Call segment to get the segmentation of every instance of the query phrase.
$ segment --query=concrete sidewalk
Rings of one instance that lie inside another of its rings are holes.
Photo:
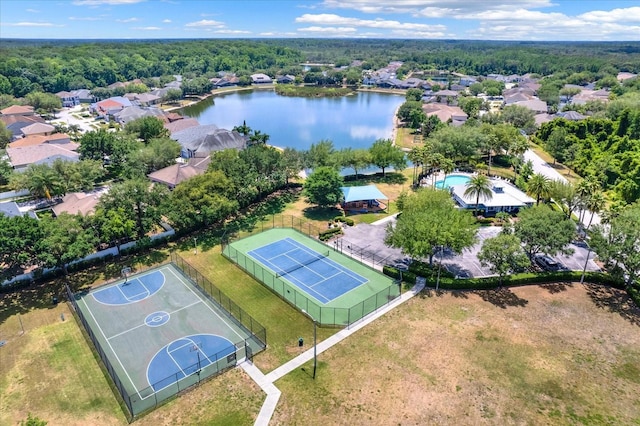
[[[312,347],[300,355],[265,375],[249,361],[242,362],[240,365],[260,387],[267,395],[266,399],[254,424],[257,426],[267,426],[276,408],[281,393],[274,384],[274,382],[313,359],[314,348]],[[341,330],[325,340],[317,344],[316,350],[317,354],[320,354],[348,337],[365,326],[418,294],[424,288],[424,284],[416,284],[413,288],[392,301],[388,304],[382,307],[359,320],[347,328]]]

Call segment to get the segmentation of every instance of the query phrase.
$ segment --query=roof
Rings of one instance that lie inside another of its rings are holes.
[[[479,206],[482,205],[486,207],[523,207],[535,203],[535,200],[506,181],[498,179],[491,179],[493,186],[491,190],[493,196],[491,200],[483,199],[479,200]],[[449,189],[455,197],[464,202],[468,208],[476,205],[476,196],[465,196],[466,184],[452,185]]]
[[[13,148],[7,148],[6,152],[10,159],[10,161],[14,168],[24,167],[30,164],[38,163],[52,163],[57,159],[61,159],[67,161],[79,161],[79,154],[73,150],[79,146],[78,144],[70,143],[65,145],[57,144],[43,144],[32,146]]]
[[[45,143],[59,143],[63,141],[69,144],[70,140],[69,135],[62,133],[58,133],[46,136],[42,135],[30,135],[12,142],[8,146],[12,148],[31,146],[39,145]]]
[[[16,202],[3,202],[1,203],[0,204],[0,214],[4,214],[5,216],[10,217],[22,216],[22,211],[21,213]]]
[[[451,119],[453,121],[466,121],[468,115],[459,107],[455,106],[451,106],[443,104],[425,104],[421,107],[427,116],[431,116],[436,115],[444,124]]]
[[[164,112],[157,108],[144,108],[137,106],[129,106],[124,108],[120,111],[114,114],[116,118],[126,124],[127,123],[137,119],[149,116],[153,116],[158,118],[164,121]]]
[[[151,93],[144,93],[140,94],[136,94],[134,98],[141,102],[152,102],[161,99],[161,97]]]
[[[187,128],[183,130],[172,133],[171,138],[179,142],[186,150],[193,151],[208,152],[221,150],[229,148],[242,149],[246,146],[246,138],[237,132],[224,129],[220,129],[214,125],[201,125]]]
[[[5,115],[14,115],[29,114],[33,114],[35,109],[31,106],[12,105],[4,109],[0,110],[0,114]]]
[[[545,112],[548,110],[547,103],[541,100],[537,99],[531,99],[531,100],[515,102],[511,105],[521,106],[526,108],[535,112]]]
[[[76,94],[66,91],[61,91],[55,94],[55,95],[61,98],[68,98],[77,96]]]
[[[577,121],[582,120],[588,118],[588,117],[575,111],[569,111],[565,112],[560,112],[556,115],[565,119],[573,121]]]
[[[387,199],[389,198],[379,190],[376,185],[366,185],[368,186],[340,187],[344,195],[344,201],[347,202],[367,200]]]
[[[58,216],[63,213],[86,215],[92,213],[97,205],[102,192],[94,193],[96,192],[90,193],[78,192],[65,195],[62,203],[55,205],[52,209],[55,215]]]
[[[24,135],[34,135],[39,134],[50,133],[54,131],[55,127],[49,124],[43,123],[34,123],[29,125],[22,128],[21,131]]]
[[[193,118],[186,118],[178,120],[165,124],[164,126],[171,134],[193,127],[200,125],[197,119]]]
[[[42,117],[35,115],[26,116],[18,115],[9,115],[7,116],[0,116],[0,121],[4,122],[6,126],[16,123],[27,123],[26,125],[33,123],[43,123],[46,121]]]
[[[208,156],[203,159],[201,158],[194,158],[186,164],[175,164],[156,171],[148,175],[150,180],[164,184],[172,188],[184,181],[198,175],[205,173],[211,158]]]

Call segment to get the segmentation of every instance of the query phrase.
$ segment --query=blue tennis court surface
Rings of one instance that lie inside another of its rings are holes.
[[[341,296],[351,290],[367,282],[367,279],[330,259],[330,257],[326,257],[328,253],[319,253],[288,237],[247,252],[249,255],[282,277],[322,303],[327,303]]]

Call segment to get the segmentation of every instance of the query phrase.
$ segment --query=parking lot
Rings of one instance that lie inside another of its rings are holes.
[[[384,244],[387,223],[394,220],[394,218],[388,218],[382,221],[371,224],[359,224],[355,226],[345,228],[343,237],[332,243],[334,248],[342,251],[380,270],[383,264],[398,265],[406,261],[406,256],[402,254],[401,250],[389,247]],[[443,253],[442,260],[447,269],[455,275],[462,278],[490,276],[492,274],[489,268],[482,266],[478,260],[477,255],[484,241],[497,235],[502,227],[481,227],[478,231],[478,240],[476,244],[459,255],[447,250]],[[574,251],[573,255],[565,256],[561,254],[553,257],[557,261],[565,268],[569,270],[583,270],[588,250],[586,244],[577,242],[570,246]],[[587,267],[587,271],[596,271],[600,269],[593,260],[594,255],[592,252]],[[434,259],[439,260],[441,253],[437,253]]]

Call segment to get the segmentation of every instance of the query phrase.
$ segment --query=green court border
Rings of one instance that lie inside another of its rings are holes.
[[[394,280],[323,243],[307,236],[294,228],[271,228],[259,233],[253,234],[229,243],[223,247],[223,255],[232,261],[288,302],[297,308],[306,312],[322,325],[346,326],[354,322],[397,297],[400,293],[400,288]],[[319,302],[308,293],[283,278],[275,278],[275,273],[269,268],[246,254],[250,251],[286,237],[291,238],[304,245],[320,253],[330,249],[329,258],[365,278],[369,281],[355,288],[325,304]]]

